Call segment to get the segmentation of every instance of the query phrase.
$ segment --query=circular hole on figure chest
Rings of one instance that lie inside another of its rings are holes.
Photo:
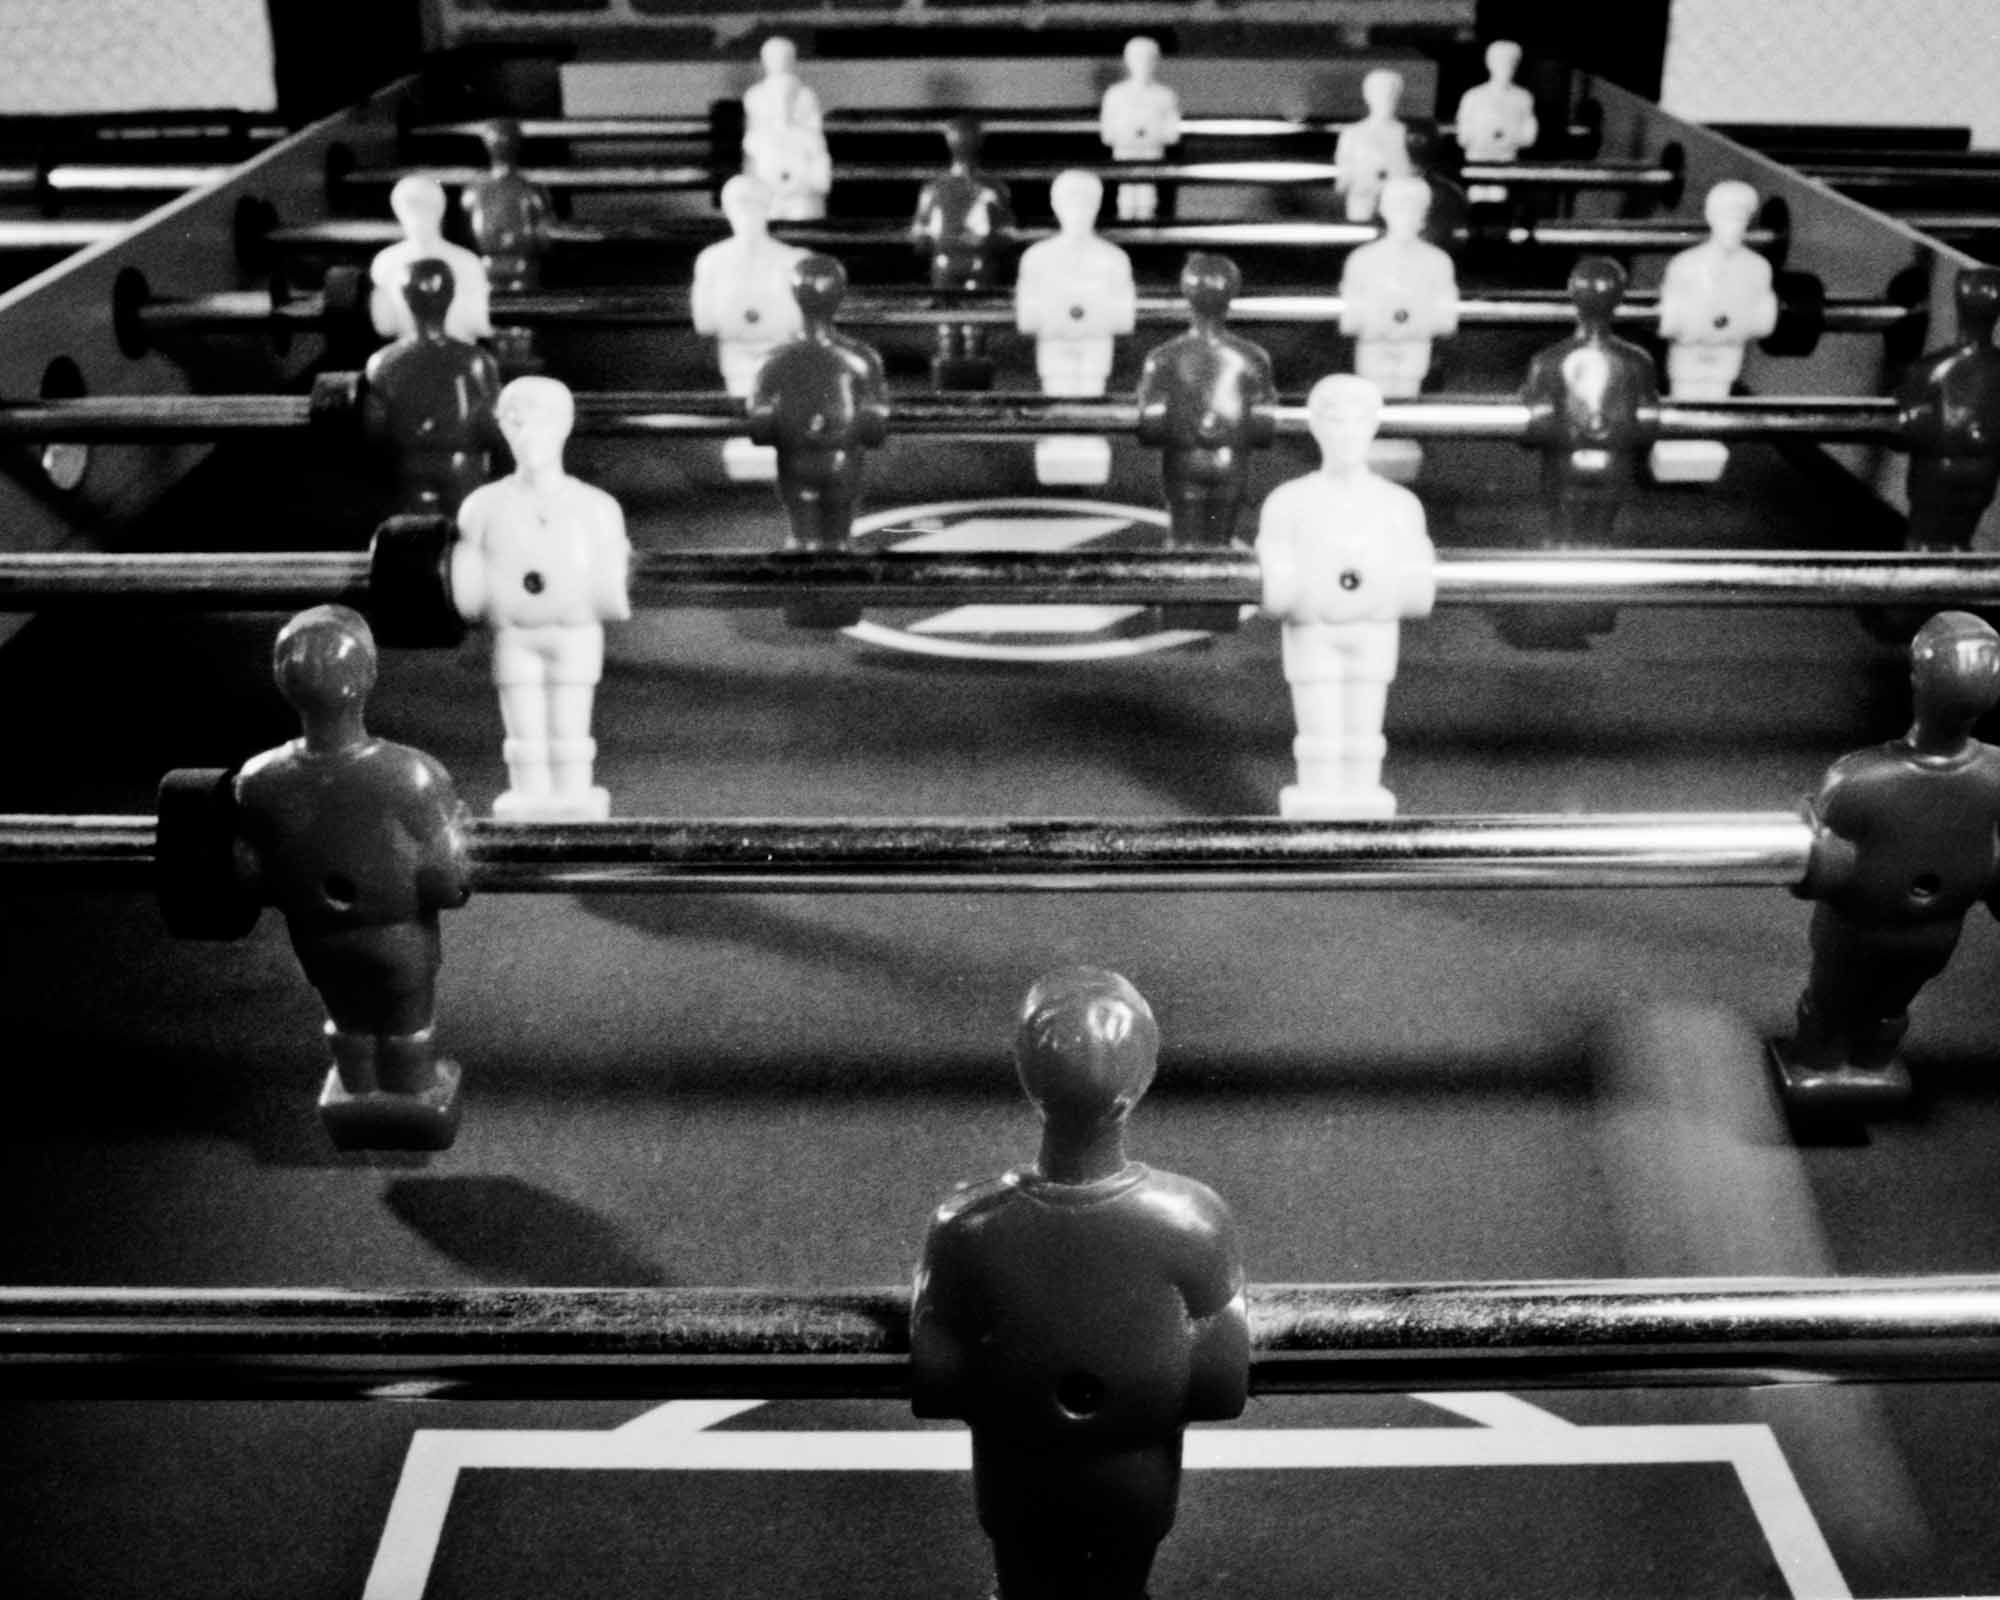
[[[1105,1385],[1099,1377],[1087,1372],[1072,1372],[1062,1376],[1056,1384],[1056,1400],[1062,1410],[1071,1416],[1080,1418],[1092,1416],[1100,1409],[1104,1401]]]

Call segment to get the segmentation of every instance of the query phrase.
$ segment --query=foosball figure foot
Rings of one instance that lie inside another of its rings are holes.
[[[571,790],[525,791],[512,789],[502,792],[494,801],[493,816],[503,821],[599,821],[609,819],[611,809],[609,791],[599,785]]]
[[[995,386],[995,363],[990,357],[934,356],[931,362],[932,387],[940,392],[989,391]]]
[[[1294,783],[1281,790],[1279,804],[1280,815],[1287,820],[1332,822],[1391,819],[1396,815],[1397,804],[1392,792],[1380,784],[1344,789],[1311,789]]]
[[[419,1094],[377,1090],[354,1093],[343,1086],[337,1069],[329,1069],[319,1101],[320,1118],[333,1144],[342,1151],[440,1151],[452,1147],[461,1120],[461,1070],[456,1062],[438,1060],[434,1085]]]
[[[1663,484],[1705,484],[1719,482],[1729,459],[1728,447],[1716,441],[1663,441],[1652,446],[1649,461],[1652,475],[1656,482]]]
[[[1607,606],[1509,606],[1494,609],[1496,631],[1505,642],[1519,649],[1542,651],[1579,651],[1588,648],[1595,638],[1611,633],[1616,623],[1616,608]]]
[[[1783,1102],[1794,1115],[1816,1120],[1859,1120],[1891,1114],[1908,1106],[1912,1092],[1911,1078],[1900,1058],[1871,1068],[1844,1063],[1833,1066],[1809,1065],[1795,1058],[1790,1040],[1772,1040],[1767,1049]]]
[[[722,456],[725,472],[730,481],[744,483],[767,483],[775,481],[777,474],[777,453],[774,447],[757,443],[747,438],[730,438],[723,443]]]
[[[855,626],[862,621],[862,608],[850,602],[805,600],[789,602],[782,607],[783,619],[787,626],[798,629],[823,632],[836,631]]]
[[[1406,485],[1416,480],[1422,468],[1424,455],[1421,445],[1414,439],[1377,439],[1369,446],[1367,464],[1370,470],[1389,481]]]
[[[1111,466],[1111,448],[1108,440],[1100,436],[1068,435],[1037,439],[1035,450],[1035,468],[1038,482],[1046,486],[1101,486],[1109,481]]]

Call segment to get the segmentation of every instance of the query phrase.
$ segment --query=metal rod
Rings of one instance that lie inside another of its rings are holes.
[[[0,438],[41,442],[162,441],[293,430],[339,415],[317,410],[309,397],[281,395],[144,395],[0,403]],[[1822,441],[1896,442],[1901,436],[1901,408],[1890,398],[1773,398],[1751,396],[1695,403],[1665,400],[1641,421],[1649,437],[1672,439],[1810,438]],[[1138,425],[1137,403],[998,392],[963,396],[905,395],[893,400],[889,426],[894,435],[994,439],[1061,433],[1134,433]],[[596,391],[575,395],[577,431],[588,435],[634,437],[722,437],[745,429],[743,402],[710,391]],[[1534,417],[1526,403],[1501,398],[1447,397],[1384,404],[1380,432],[1387,438],[1523,440]],[[1268,408],[1277,434],[1301,436],[1310,432],[1305,406],[1292,401]]]
[[[1255,555],[1241,550],[1087,550],[1056,552],[802,551],[641,551],[632,558],[630,588],[635,602],[648,606],[766,606],[809,597],[890,609],[985,604],[1149,605],[1176,602],[1257,604],[1262,579]],[[1755,553],[1445,550],[1434,568],[1439,605],[1570,604],[1700,607],[1901,605],[1935,607],[2000,605],[2000,557],[1940,554]],[[330,602],[371,608],[370,557],[362,553],[0,553],[0,613],[56,608],[287,611]]]
[[[714,127],[707,117],[517,118],[517,126],[525,139],[580,142],[709,139]],[[1184,117],[1179,124],[1183,138],[1261,139],[1335,136],[1346,123],[1326,118]],[[829,135],[867,135],[905,137],[938,136],[955,112],[942,109],[923,115],[908,113],[879,115],[863,112],[829,112],[822,125]],[[1044,117],[1019,114],[976,114],[984,136],[1033,136],[1099,138],[1102,125],[1097,117],[1052,112]],[[425,125],[411,131],[414,138],[481,137],[489,122],[471,120]],[[1582,139],[1591,131],[1577,124],[1569,132]],[[1453,131],[1448,124],[1439,131],[1449,139]]]
[[[686,327],[690,320],[689,295],[682,289],[607,289],[494,293],[489,308],[496,323],[509,326]],[[325,320],[324,304],[317,294],[278,301],[261,291],[226,291],[187,299],[150,301],[135,311],[140,325],[153,333],[271,326],[314,327]],[[1017,313],[1010,297],[988,294],[959,296],[914,289],[902,293],[884,289],[849,295],[837,319],[849,327],[933,326],[942,322],[1013,327]],[[1566,328],[1575,325],[1574,305],[1558,292],[1471,296],[1458,301],[1461,325]],[[1231,321],[1241,324],[1338,324],[1346,309],[1342,296],[1301,290],[1239,296],[1231,306]],[[1906,323],[1915,315],[1911,307],[1873,299],[1832,297],[1824,305],[1823,325],[1828,331],[1883,332]],[[1140,326],[1179,326],[1188,320],[1186,303],[1175,295],[1140,295],[1136,319]],[[1659,314],[1656,294],[1632,295],[1614,314],[1620,326],[1656,327]]]
[[[1184,223],[1102,227],[1098,236],[1130,247],[1297,248],[1327,249],[1353,247],[1381,236],[1374,224],[1325,221]],[[1671,251],[1705,241],[1707,228],[1692,222],[1580,222],[1523,224],[1477,233],[1477,238],[1513,248],[1585,250]],[[693,246],[725,237],[719,218],[703,218],[598,225],[563,222],[549,226],[548,239],[559,246]],[[262,237],[273,248],[308,250],[379,248],[402,237],[395,223],[362,218],[275,227]],[[785,241],[826,249],[911,249],[907,229],[877,222],[848,225],[775,222],[770,230]],[[1017,244],[1053,237],[1054,228],[1025,226],[1012,232]],[[1745,241],[1758,250],[1775,246],[1779,237],[1770,230],[1752,228]]]
[[[0,253],[30,253],[78,250],[121,236],[132,224],[122,221],[86,219],[40,219],[0,218]]]
[[[0,1288],[0,1389],[37,1400],[117,1397],[521,1400],[586,1396],[644,1399],[714,1394],[895,1398],[909,1394],[909,1289],[888,1286],[820,1290],[514,1288],[427,1290]],[[1630,1280],[1359,1285],[1254,1284],[1247,1290],[1252,1391],[1264,1393],[2000,1380],[2000,1277]]]
[[[968,892],[1203,891],[1455,888],[1791,887],[1803,878],[1812,832],[1800,815],[1779,813],[1453,817],[1311,824],[1270,818],[1105,821],[1093,819],[713,820],[635,819],[588,823],[471,821],[467,833],[472,885],[483,892]],[[151,882],[154,820],[148,816],[0,816],[0,874],[85,876],[94,884],[144,890]]]
[[[1264,187],[1328,187],[1338,181],[1339,170],[1330,163],[1280,160],[992,164],[982,169],[987,177],[1015,184],[1048,183],[1067,170],[1091,170],[1106,183],[1135,182]],[[1639,191],[1671,188],[1682,176],[1664,167],[1642,163],[1544,163],[1470,164],[1459,175],[1464,182],[1503,184],[1513,187]],[[707,164],[607,163],[520,168],[520,175],[549,191],[614,191],[699,192],[715,187],[718,174]],[[488,169],[475,166],[358,169],[341,179],[344,184],[381,188],[417,172],[450,187],[464,186],[487,175]],[[849,164],[841,166],[839,183],[928,183],[941,175],[937,164]],[[77,169],[79,183],[90,169]]]
[[[313,413],[308,397],[281,395],[146,395],[142,396],[92,396],[64,400],[0,402],[0,439],[22,439],[40,442],[150,442],[203,439],[230,434],[286,431],[307,426]]]

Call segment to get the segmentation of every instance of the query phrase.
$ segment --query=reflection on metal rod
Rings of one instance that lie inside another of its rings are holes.
[[[1092,549],[1056,552],[808,551],[642,551],[632,558],[633,599],[648,606],[760,606],[813,597],[883,608],[1002,604],[1144,605],[1183,602],[1258,603],[1262,580],[1255,555],[1241,550]],[[2000,605],[2000,557],[1944,554],[1752,553],[1444,550],[1434,570],[1441,605],[1564,604],[1731,607],[1890,605],[1942,607]],[[0,613],[50,609],[289,610],[336,602],[367,610],[375,602],[367,553],[341,551],[249,553],[0,553]]]
[[[1109,184],[1121,181],[1201,185],[1332,188],[1339,170],[1330,163],[1268,159],[1236,161],[1168,161],[1105,163],[988,164],[981,169],[990,178],[1016,184],[1048,183],[1067,170],[1091,170]],[[1460,175],[1466,183],[1495,183],[1521,188],[1589,188],[1638,191],[1671,188],[1682,176],[1667,168],[1644,164],[1522,163],[1468,165]],[[624,191],[699,192],[713,188],[718,176],[706,164],[601,163],[521,168],[521,176],[547,189],[561,191]],[[472,166],[431,166],[356,170],[344,176],[343,183],[382,188],[416,172],[454,188],[478,181],[486,169]],[[942,169],[936,164],[850,164],[840,168],[840,182],[918,184],[934,181]],[[78,169],[80,182],[93,169]]]
[[[489,1400],[587,1396],[641,1399],[723,1393],[893,1397],[908,1394],[909,1291],[902,1286],[847,1289],[548,1289],[388,1290],[0,1289],[0,1388],[37,1399],[279,1397]],[[1254,1285],[1248,1290],[1253,1388],[1257,1393],[1869,1381],[1964,1381],[2000,1378],[2000,1277],[1726,1279],[1379,1285]]]
[[[352,422],[352,406],[341,396],[359,393],[358,377],[334,374],[320,378],[321,399],[282,395],[87,396],[78,399],[0,402],[0,438],[49,442],[148,441],[269,432]],[[1778,398],[1753,396],[1702,402],[1664,401],[1641,420],[1645,437],[1730,439],[1801,437],[1823,440],[1894,442],[1901,436],[1900,408],[1889,398]],[[1066,399],[1037,393],[995,393],[975,395],[903,395],[892,400],[891,434],[978,439],[1041,435],[1049,432],[1134,433],[1139,422],[1136,402],[1116,399]],[[617,436],[727,436],[746,427],[743,403],[711,391],[594,391],[575,395],[578,433]],[[1520,401],[1468,395],[1386,403],[1380,433],[1389,438],[1526,440],[1534,416]],[[1300,436],[1308,432],[1305,408],[1294,400],[1268,408],[1277,433]]]
[[[472,821],[467,834],[474,888],[491,892],[1026,892],[1458,888],[1765,887],[1794,885],[1803,875],[1812,837],[1802,817],[1781,813],[1451,817],[1312,824],[1264,817],[1190,820],[618,820],[589,823]],[[150,881],[154,820],[143,816],[38,817],[0,815],[0,873],[80,875],[97,884],[143,887]]]
[[[674,289],[578,289],[494,293],[490,307],[495,322],[512,326],[685,327],[690,323],[689,296]],[[262,291],[226,291],[183,300],[158,300],[139,306],[133,315],[148,332],[277,326],[314,327],[327,315],[319,295],[276,301]],[[988,294],[959,296],[918,290],[899,294],[880,290],[849,295],[837,319],[848,327],[934,326],[942,322],[1013,327],[1018,314],[1011,298]],[[1458,320],[1464,325],[1566,329],[1575,325],[1575,310],[1566,297],[1554,293],[1465,297],[1458,302]],[[1238,324],[1337,324],[1346,306],[1339,295],[1301,291],[1243,295],[1233,302],[1229,319]],[[1823,326],[1830,331],[1887,331],[1912,320],[1910,307],[1877,300],[1833,297],[1824,304]],[[1136,303],[1140,326],[1179,326],[1189,319],[1185,302],[1172,295],[1141,295]],[[1615,321],[1624,326],[1655,327],[1659,314],[1656,296],[1640,293],[1619,307]]]

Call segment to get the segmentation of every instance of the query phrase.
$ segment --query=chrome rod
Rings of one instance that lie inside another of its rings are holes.
[[[648,606],[757,606],[816,597],[880,608],[927,608],[971,604],[1151,605],[1178,602],[1258,603],[1262,577],[1254,554],[1243,550],[1092,550],[1052,552],[855,550],[851,551],[640,551],[632,557],[630,587],[634,600]],[[2000,605],[2000,557],[1982,555],[1465,550],[1441,550],[1434,572],[1439,605],[1554,604],[1728,607],[1891,605],[1943,607]],[[0,553],[0,613],[57,608],[282,611],[335,602],[366,610],[375,602],[367,553],[339,551],[248,553]]]
[[[729,1394],[900,1397],[909,1393],[909,1289],[884,1286],[852,1289],[498,1288],[447,1290],[0,1288],[0,1384],[16,1397],[508,1399]],[[1253,1392],[1363,1392],[1463,1388],[1719,1385],[2000,1380],[2000,1277],[1953,1277],[1628,1280],[1365,1285],[1255,1284],[1247,1290]]]
[[[1789,887],[1801,880],[1811,845],[1810,828],[1797,814],[1776,813],[1470,816],[1341,823],[1296,822],[1264,817],[1196,820],[986,819],[621,820],[571,823],[473,820],[466,831],[473,887],[486,892],[1032,892],[1455,888]],[[139,888],[150,882],[154,820],[148,816],[0,816],[0,875],[87,875],[93,882]]]

